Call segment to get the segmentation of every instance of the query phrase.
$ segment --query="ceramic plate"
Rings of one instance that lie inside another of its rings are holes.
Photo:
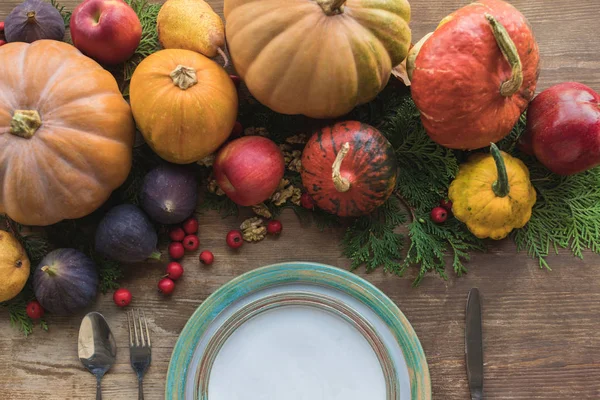
[[[374,286],[356,275],[334,267],[309,263],[285,263],[253,270],[229,282],[206,299],[186,324],[175,346],[169,367],[166,388],[166,399],[191,400],[431,400],[430,378],[427,363],[420,343],[410,324],[393,302]]]

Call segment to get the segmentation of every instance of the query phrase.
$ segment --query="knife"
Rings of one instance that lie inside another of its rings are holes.
[[[476,287],[469,291],[467,300],[466,313],[465,340],[465,353],[468,382],[471,395],[471,400],[483,400],[483,350],[482,327],[481,304],[479,291]]]

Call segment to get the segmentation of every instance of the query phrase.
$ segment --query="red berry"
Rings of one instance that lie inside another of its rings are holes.
[[[186,235],[184,230],[180,227],[175,227],[170,230],[169,235],[171,241],[176,242],[182,242]]]
[[[116,305],[120,307],[124,307],[128,305],[129,305],[132,300],[132,295],[130,291],[124,288],[119,288],[121,289],[116,290],[113,295],[113,300]]]
[[[39,319],[43,317],[44,315],[44,310],[40,303],[36,300],[32,300],[34,301],[29,302],[26,307],[26,312],[28,316],[32,319]]]
[[[268,222],[267,227],[267,232],[272,235],[277,235],[281,233],[282,229],[282,223],[278,220],[272,220]]]
[[[448,199],[442,199],[440,202],[440,206],[447,210],[449,212],[451,212],[453,203]]]
[[[236,121],[234,125],[230,134],[230,138],[232,139],[240,137],[243,134],[244,130],[244,129],[242,125],[239,121]]]
[[[160,292],[166,295],[167,295],[171,294],[174,290],[175,288],[175,284],[173,280],[168,278],[162,278],[158,283],[158,288]]]
[[[447,210],[445,208],[441,207],[436,207],[432,209],[431,214],[431,218],[434,223],[439,224],[440,224],[446,221],[448,214]]]
[[[201,252],[199,258],[201,263],[205,265],[211,265],[214,261],[214,256],[212,252],[207,250]]]
[[[178,242],[173,242],[169,245],[168,249],[170,257],[175,260],[178,260],[184,257],[185,249],[182,243]]]
[[[304,192],[301,196],[301,199],[300,199],[302,207],[303,207],[307,209],[311,209],[311,210],[315,208],[315,203],[313,199],[308,192]]]
[[[235,249],[240,248],[243,244],[243,237],[241,231],[237,230],[231,230],[227,235],[226,239],[227,245],[231,248]]]
[[[0,40],[0,46],[2,46],[8,43],[4,40]]]
[[[0,21],[0,32],[4,32],[4,29],[5,25],[4,21]]]
[[[239,87],[241,83],[241,78],[239,76],[231,74],[230,77],[232,80],[237,90]]]
[[[183,247],[184,247],[186,251],[194,251],[198,249],[200,243],[198,238],[196,235],[190,234],[185,237],[183,241]]]
[[[166,269],[166,273],[167,277],[174,281],[179,279],[183,274],[184,270],[181,264],[177,262],[173,261],[168,264]]]
[[[182,225],[183,229],[187,235],[189,235],[197,233],[199,224],[197,219],[196,218],[192,216],[185,220]]]

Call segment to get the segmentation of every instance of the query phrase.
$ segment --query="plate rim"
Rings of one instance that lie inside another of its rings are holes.
[[[202,332],[215,317],[225,308],[241,297],[260,289],[280,284],[303,282],[313,283],[332,287],[356,298],[374,311],[387,325],[398,341],[408,368],[409,378],[411,385],[411,400],[431,400],[431,383],[428,365],[422,346],[411,324],[395,303],[378,288],[360,276],[340,268],[324,264],[309,262],[283,262],[253,269],[229,281],[206,298],[196,309],[184,326],[173,349],[169,363],[165,387],[165,399],[183,399],[188,369],[196,347],[202,335],[196,335],[197,327]]]

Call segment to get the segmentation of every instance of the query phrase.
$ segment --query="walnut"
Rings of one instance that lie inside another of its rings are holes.
[[[289,180],[285,179],[282,179],[278,188],[275,193],[271,196],[271,200],[275,206],[281,206],[285,204],[289,199],[295,204],[300,204],[301,190],[289,184]]]
[[[289,162],[286,158],[286,162],[288,170],[297,172],[301,172],[302,164],[301,160],[302,154],[302,152],[298,150],[294,150],[294,151],[290,153],[290,158]]]
[[[279,144],[279,147],[283,153],[287,152],[291,152],[293,149],[293,147],[291,145],[283,143],[284,144]]]
[[[286,139],[286,143],[293,144],[306,144],[308,141],[308,136],[305,134],[297,134]]]
[[[243,239],[248,242],[257,242],[262,240],[266,237],[267,229],[262,218],[258,217],[253,217],[244,221],[240,226],[242,233]]]
[[[294,188],[294,191],[292,196],[290,200],[292,203],[298,206],[301,206],[301,201],[302,191],[298,188]]]
[[[254,213],[260,216],[268,219],[272,218],[272,214],[268,208],[264,203],[260,203],[260,204],[252,206],[252,209]]]
[[[247,136],[259,136],[268,137],[269,133],[266,128],[262,127],[249,127],[244,130],[244,135]]]
[[[216,157],[215,153],[211,154],[198,161],[197,164],[202,166],[209,167],[213,166],[214,161]]]
[[[216,180],[212,179],[210,179],[207,186],[208,192],[215,194],[218,196],[222,196],[226,194],[225,193],[217,184]]]

